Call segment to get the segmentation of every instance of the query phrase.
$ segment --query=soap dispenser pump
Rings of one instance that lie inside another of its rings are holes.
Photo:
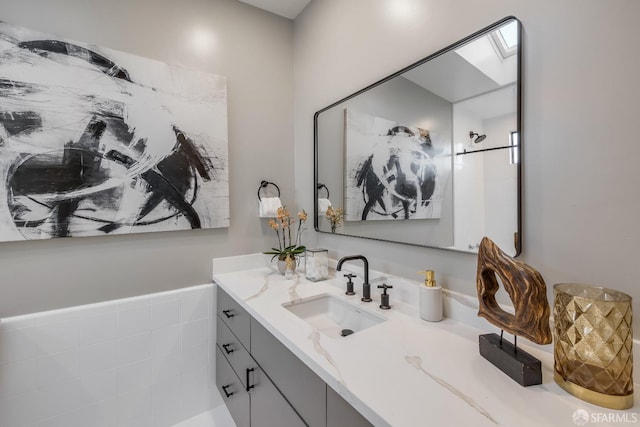
[[[426,275],[424,285],[420,289],[420,317],[425,320],[432,322],[436,322],[442,320],[443,314],[443,305],[442,288],[436,284],[435,277],[434,279],[435,274],[433,270],[427,270],[419,273]]]

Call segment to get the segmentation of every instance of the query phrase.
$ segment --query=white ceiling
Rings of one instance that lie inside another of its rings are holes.
[[[476,96],[481,93],[487,92],[500,88],[498,84],[473,65],[454,52],[450,52],[434,59],[403,74],[404,77],[452,103]]]
[[[239,0],[239,1],[290,19],[295,19],[300,12],[306,7],[310,0]]]
[[[502,116],[509,114],[513,114],[517,112],[517,88],[515,83],[495,91],[460,102],[455,105],[456,108],[461,108],[469,112],[482,120],[486,120]]]

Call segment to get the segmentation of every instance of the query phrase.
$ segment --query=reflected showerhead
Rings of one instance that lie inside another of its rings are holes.
[[[470,137],[472,140],[475,136],[475,140],[472,141],[475,143],[479,143],[485,140],[486,139],[486,135],[481,135],[472,131],[470,131]]]

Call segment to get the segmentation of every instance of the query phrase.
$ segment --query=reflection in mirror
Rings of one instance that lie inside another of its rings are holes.
[[[520,253],[520,87],[520,23],[513,17],[502,20],[316,113],[315,118],[315,153],[316,231],[333,232],[325,213],[328,207],[344,209],[344,221],[334,232],[347,235],[476,253],[482,236],[488,236],[511,256]]]

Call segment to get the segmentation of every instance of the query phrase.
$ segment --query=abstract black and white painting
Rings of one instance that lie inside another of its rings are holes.
[[[435,146],[428,130],[404,125],[393,121],[363,113],[350,109],[345,109],[345,221],[428,219],[440,218],[441,214],[444,189],[450,173],[450,160],[441,147]]]
[[[0,172],[4,184],[0,186],[0,241],[24,240],[224,227],[229,225],[229,212],[226,78],[108,49],[65,40],[5,23],[0,23]]]

